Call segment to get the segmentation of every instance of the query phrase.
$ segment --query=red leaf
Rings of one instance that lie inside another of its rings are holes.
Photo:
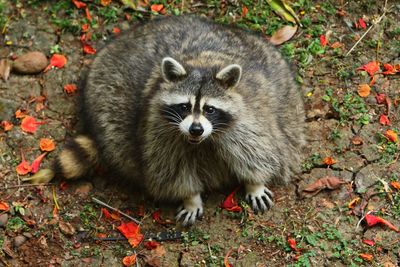
[[[35,118],[30,116],[26,116],[22,121],[21,123],[21,127],[23,131],[30,133],[34,133],[36,130],[38,125],[44,124],[44,122],[37,122]]]
[[[233,192],[228,195],[224,201],[221,206],[221,208],[232,212],[241,212],[242,210],[242,209],[238,204],[234,197],[235,194],[238,189],[238,188],[233,191]]]
[[[358,21],[359,26],[364,29],[366,29],[366,27],[367,27],[365,22],[361,17]]]
[[[325,164],[329,166],[335,164],[336,162],[336,160],[331,157],[325,157],[323,161]]]
[[[0,202],[0,211],[8,212],[10,208],[9,207],[8,203],[1,201]]]
[[[90,26],[88,25],[90,24],[83,24],[81,27],[81,31],[85,33],[86,32],[88,31]]]
[[[379,62],[375,61],[372,61],[358,68],[357,69],[357,70],[361,70],[365,71],[371,76],[373,76],[379,69]]]
[[[386,95],[382,93],[380,94],[378,93],[375,97],[378,104],[380,104],[384,103],[386,99]]]
[[[31,170],[32,169],[30,164],[24,159],[23,159],[21,163],[16,167],[16,170],[19,175],[24,175],[28,174]]]
[[[63,68],[64,66],[67,62],[67,58],[63,55],[57,54],[53,54],[53,55],[50,60],[50,63],[43,72],[47,72],[49,70],[54,67],[57,68]]]
[[[370,246],[374,246],[375,245],[375,241],[366,239],[364,240],[362,240],[362,242]]]
[[[230,254],[231,254],[232,250],[231,248],[227,253],[224,258],[224,267],[233,267],[233,265],[229,263],[228,259]]]
[[[85,11],[85,13],[87,20],[91,22],[92,20],[92,18],[89,10],[86,6]]]
[[[40,167],[40,165],[44,157],[46,156],[47,152],[46,152],[42,154],[35,159],[32,163],[30,167],[31,167],[31,172],[34,173],[38,172]]]
[[[159,224],[164,225],[170,224],[171,222],[161,219],[161,212],[162,211],[158,210],[154,212],[153,211],[152,216],[153,220]]]
[[[143,239],[143,235],[140,233],[140,229],[139,225],[133,222],[128,222],[130,223],[120,223],[122,224],[116,228],[128,239],[128,241],[132,247],[136,247]]]
[[[83,52],[86,54],[96,54],[96,49],[94,48],[90,45],[86,43],[84,43],[83,46]]]
[[[400,182],[395,181],[391,181],[390,184],[393,188],[400,190]]]
[[[381,116],[380,114],[380,118],[379,120],[380,124],[385,125],[390,125],[390,121],[388,117],[386,115],[382,114]]]
[[[72,0],[73,3],[76,7],[77,8],[79,9],[84,8],[86,7],[86,3],[84,3],[80,1],[76,0]]]
[[[288,237],[287,241],[289,245],[289,246],[293,251],[297,251],[298,250],[297,246],[296,241],[295,239],[291,238]]]
[[[161,4],[154,4],[152,5],[151,6],[151,11],[160,13],[160,11],[165,7]]]
[[[385,225],[391,229],[397,232],[399,232],[398,228],[397,228],[392,224],[384,219],[380,217],[369,214],[368,213],[365,217],[365,221],[366,220],[368,226],[371,227],[378,224],[382,224]]]
[[[392,130],[387,130],[385,134],[385,137],[392,142],[396,143],[398,142],[398,138],[397,133]]]
[[[321,35],[319,38],[321,46],[324,47],[328,44],[328,42],[325,35]]]
[[[361,258],[367,261],[372,261],[373,259],[373,255],[369,254],[368,254],[363,253],[359,254]]]
[[[136,263],[136,255],[134,254],[129,256],[124,257],[122,261],[124,266],[131,267],[129,266],[134,266]]]
[[[159,245],[161,244],[156,241],[148,241],[144,243],[144,247],[149,250],[151,250],[155,249],[159,246],[161,246]]]
[[[385,70],[385,71],[382,72],[382,74],[387,75],[393,75],[400,71],[390,64],[386,63],[384,64],[383,65],[383,66]]]
[[[115,35],[119,35],[121,31],[118,27],[114,27],[112,30],[112,31]]]
[[[111,215],[109,211],[105,208],[101,208],[101,211],[105,218],[107,219],[111,219]]]
[[[5,120],[1,122],[1,125],[5,132],[9,131],[13,128],[13,124],[11,122],[7,121],[6,122]]]
[[[74,84],[67,84],[64,86],[64,90],[67,94],[71,94],[76,92],[77,90],[77,86]]]
[[[248,8],[245,6],[242,7],[242,12],[241,17],[246,17],[246,16],[248,12]]]

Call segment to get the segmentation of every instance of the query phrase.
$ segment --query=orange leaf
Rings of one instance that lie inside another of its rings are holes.
[[[248,8],[245,6],[242,7],[242,12],[241,17],[246,17],[246,16],[248,12]]]
[[[128,240],[129,244],[133,247],[132,248],[138,247],[137,246],[140,244],[144,237],[143,235],[139,233],[138,235],[132,238],[128,238]]]
[[[365,71],[371,76],[373,76],[379,69],[379,62],[375,61],[372,61],[358,68],[357,69],[357,70],[361,70]]]
[[[400,190],[400,182],[394,181],[393,181],[389,183],[391,184],[390,185],[396,189]]]
[[[122,224],[116,228],[128,239],[128,241],[132,247],[136,247],[142,241],[144,236],[140,233],[140,229],[139,225],[133,222],[128,222],[130,223],[120,223]]]
[[[83,32],[87,32],[88,31],[90,26],[88,25],[90,24],[83,24],[81,27],[81,31]]]
[[[382,224],[385,225],[391,229],[397,232],[399,232],[398,228],[397,228],[392,224],[386,220],[380,217],[369,214],[368,213],[365,217],[365,219],[367,223],[368,226],[371,227],[378,224]]]
[[[1,125],[5,132],[9,131],[13,128],[13,124],[11,122],[7,121],[3,121],[2,120]]]
[[[43,72],[47,72],[49,70],[54,67],[57,68],[63,68],[64,66],[67,62],[67,58],[63,55],[57,54],[53,54],[50,60],[50,63]]]
[[[227,253],[224,258],[224,267],[232,267],[234,266],[230,264],[228,260],[230,253],[231,255],[232,249],[230,249]]]
[[[386,115],[382,114],[381,116],[380,114],[380,118],[379,120],[380,124],[385,125],[390,125],[390,121],[388,117]]]
[[[76,92],[77,90],[77,86],[74,84],[67,84],[64,86],[64,90],[67,94],[71,94]]]
[[[79,9],[84,8],[86,7],[86,3],[84,3],[80,1],[76,0],[72,0],[73,3],[76,7],[77,8]]]
[[[328,40],[327,40],[325,35],[321,35],[319,38],[321,46],[324,47],[328,44]]]
[[[86,54],[94,54],[96,53],[96,49],[92,47],[92,46],[86,43],[84,43],[83,46],[83,52]]]
[[[40,167],[40,165],[44,157],[46,156],[47,152],[46,152],[42,154],[35,159],[32,163],[30,167],[31,167],[31,172],[34,173],[38,172]]]
[[[100,2],[102,6],[107,6],[113,1],[111,0],[101,0]]]
[[[30,116],[26,116],[22,121],[21,123],[21,127],[23,131],[30,133],[34,133],[36,130],[38,125],[43,124],[45,123],[43,122],[37,122],[35,118]]]
[[[149,250],[151,250],[155,249],[159,246],[161,246],[159,245],[161,244],[156,241],[148,241],[144,243],[144,247]]]
[[[367,84],[362,84],[358,86],[358,94],[362,97],[367,97],[370,93],[371,89],[369,85]]]
[[[382,72],[382,74],[387,75],[393,75],[400,71],[400,69],[396,68],[397,64],[396,66],[394,66],[390,64],[387,63],[383,64],[383,66],[385,70],[385,71]]]
[[[9,207],[8,203],[1,201],[0,202],[0,211],[4,211],[5,212],[9,211],[10,208]]]
[[[235,194],[238,189],[238,188],[233,191],[233,192],[228,195],[224,201],[221,206],[221,208],[232,212],[241,212],[242,210],[242,209],[238,204],[234,197]]]
[[[23,159],[21,163],[16,167],[16,170],[19,175],[25,175],[29,173],[32,169],[30,164],[26,161]]]
[[[373,255],[369,254],[362,253],[358,255],[363,259],[367,261],[372,261],[373,259]]]
[[[55,145],[54,141],[48,138],[42,138],[40,139],[40,143],[39,145],[41,150],[43,151],[47,151],[49,152],[54,150],[55,149]]]
[[[398,138],[397,133],[392,130],[387,130],[385,134],[385,137],[392,142],[396,143],[398,142]]]
[[[366,239],[364,240],[362,240],[362,242],[370,246],[374,246],[375,245],[375,241]]]
[[[85,11],[85,13],[87,20],[91,22],[92,20],[92,18],[89,10],[86,6]]]
[[[331,157],[325,157],[323,161],[325,164],[330,166],[331,165],[335,164],[336,162],[336,160]]]
[[[360,197],[357,197],[355,198],[349,202],[348,207],[350,209],[354,209],[354,208],[360,201],[361,200]]]
[[[112,31],[115,35],[119,35],[121,31],[118,27],[114,27],[112,30]]]
[[[135,254],[128,256],[124,257],[122,261],[124,266],[130,267],[128,266],[134,266],[136,263],[136,255]]]
[[[315,182],[309,185],[304,189],[302,190],[304,191],[312,193],[312,192],[317,193],[322,190],[325,189],[336,189],[340,187],[341,185],[347,183],[344,181],[339,179],[339,178],[332,176],[328,176],[319,179]]]
[[[161,4],[155,4],[151,5],[151,11],[156,12],[160,13],[159,12],[165,7]]]
[[[26,110],[22,111],[19,109],[15,112],[15,117],[18,119],[23,118],[27,116],[27,114]]]

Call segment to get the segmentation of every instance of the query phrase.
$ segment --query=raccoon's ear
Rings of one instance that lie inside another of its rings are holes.
[[[219,81],[225,86],[230,87],[232,87],[236,86],[239,82],[241,78],[242,70],[241,66],[237,64],[231,64],[224,68],[216,74],[216,79]]]
[[[164,57],[162,61],[161,66],[161,70],[164,80],[174,82],[172,81],[176,81],[180,79],[186,75],[186,71],[182,65],[177,61],[174,59],[170,57]]]

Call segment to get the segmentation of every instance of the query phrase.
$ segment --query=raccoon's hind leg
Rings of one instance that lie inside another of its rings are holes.
[[[179,219],[184,218],[182,224],[183,226],[190,225],[194,224],[195,220],[203,215],[203,205],[202,200],[200,194],[196,194],[191,197],[188,198],[183,201],[183,205],[179,208],[178,209],[178,213],[176,217],[176,220],[181,220]]]
[[[67,141],[64,148],[58,156],[50,169],[43,169],[27,179],[33,183],[39,183],[48,182],[57,175],[66,179],[77,179],[88,173],[96,165],[98,158],[98,153],[94,141],[86,136],[80,135]]]
[[[274,195],[273,194],[264,184],[245,184],[246,195],[246,199],[251,205],[253,210],[255,211],[259,211],[263,212],[268,209],[270,209],[273,205],[273,201],[272,199]]]

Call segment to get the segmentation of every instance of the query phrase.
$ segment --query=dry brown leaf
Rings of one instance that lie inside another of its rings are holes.
[[[319,179],[315,182],[307,186],[303,191],[310,193],[317,193],[322,190],[325,189],[331,189],[331,190],[339,188],[342,184],[345,184],[346,182],[334,176],[328,176]]]
[[[269,41],[273,44],[275,45],[279,45],[289,40],[294,36],[297,31],[297,25],[293,26],[285,25],[274,33],[270,39]]]
[[[8,80],[11,69],[11,64],[9,60],[7,59],[1,59],[0,62],[0,78],[1,78],[5,81],[7,81]]]

